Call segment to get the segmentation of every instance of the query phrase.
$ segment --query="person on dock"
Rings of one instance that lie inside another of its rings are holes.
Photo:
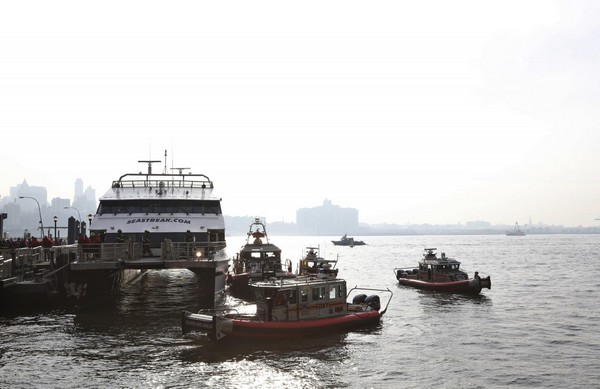
[[[39,247],[41,244],[34,235],[30,240],[29,243],[29,247],[32,248]]]
[[[187,230],[186,232],[185,239],[187,251],[187,255],[189,259],[193,254],[193,247],[194,237],[190,230]]]
[[[48,236],[44,236],[42,240],[41,246],[42,246],[44,254],[44,261],[47,262],[53,263],[52,252],[52,247],[54,243],[50,237]]]
[[[152,253],[150,249],[150,240],[151,242],[150,236],[150,232],[147,230],[144,231],[143,240],[143,255],[146,256],[144,255],[152,256]]]
[[[124,243],[125,241],[125,237],[121,229],[118,229],[116,237],[116,243]]]

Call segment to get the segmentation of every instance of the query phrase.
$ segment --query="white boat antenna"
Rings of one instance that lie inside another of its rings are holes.
[[[146,174],[151,175],[152,173],[152,163],[158,163],[162,161],[158,160],[140,160],[137,162],[142,163],[148,163],[148,173]]]
[[[182,175],[183,174],[183,170],[188,170],[192,168],[186,167],[180,167],[174,168],[176,167],[170,169],[173,170],[178,170],[180,175]]]

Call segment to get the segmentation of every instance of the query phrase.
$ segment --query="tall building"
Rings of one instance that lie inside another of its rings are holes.
[[[87,186],[89,187],[83,191],[82,191],[81,195],[75,198],[73,202],[73,206],[79,209],[82,213],[86,215],[90,214],[94,215],[97,207],[95,191],[91,186]]]
[[[331,200],[325,199],[322,206],[310,208],[302,208],[297,211],[296,215],[298,232],[302,234],[334,235],[353,234],[357,232],[359,228],[358,219],[358,210],[353,208],[343,208],[337,205],[333,205]]]
[[[73,200],[75,201],[80,197],[83,195],[83,181],[81,178],[77,178],[75,182],[75,185],[74,190],[75,188],[74,196]]]

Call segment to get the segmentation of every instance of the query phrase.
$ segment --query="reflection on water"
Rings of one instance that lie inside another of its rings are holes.
[[[347,333],[334,333],[312,338],[304,338],[300,337],[282,340],[267,339],[263,340],[253,340],[229,338],[224,338],[217,342],[211,341],[207,336],[196,334],[190,334],[186,335],[190,347],[182,352],[182,359],[191,362],[204,362],[209,363],[230,360],[245,359],[252,360],[270,356],[276,359],[287,358],[291,356],[309,354],[316,360],[328,360],[333,355],[337,359],[344,358]]]
[[[463,305],[467,304],[492,305],[492,297],[485,295],[487,294],[471,295],[453,294],[443,293],[419,289],[414,291],[417,293],[417,298],[420,303],[427,306]]]

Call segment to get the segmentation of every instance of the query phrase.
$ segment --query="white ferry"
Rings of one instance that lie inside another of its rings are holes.
[[[190,168],[173,168],[169,174],[166,167],[162,173],[152,173],[152,164],[162,161],[146,160],[148,168],[146,173],[130,173],[122,175],[100,199],[96,214],[90,219],[90,242],[78,242],[77,260],[69,262],[69,271],[64,282],[67,296],[79,301],[114,291],[122,284],[127,283],[143,274],[147,269],[188,269],[198,276],[199,291],[206,297],[200,304],[209,307],[214,304],[215,296],[224,290],[229,261],[226,254],[225,227],[224,217],[221,208],[221,199],[213,194],[214,185],[207,175],[185,172]]]
[[[144,255],[159,257],[165,241],[176,242],[189,242],[204,243],[205,247],[198,254],[205,258],[212,259],[226,258],[225,250],[225,225],[221,207],[221,199],[213,195],[214,183],[204,174],[183,173],[190,168],[172,168],[175,172],[167,173],[166,165],[163,173],[158,174],[152,173],[152,164],[162,161],[141,161],[148,164],[148,173],[131,173],[121,176],[99,200],[99,205],[90,225],[91,233],[103,235],[103,243],[116,243],[119,229],[126,239],[136,242],[143,242],[145,233],[149,235],[151,254]]]

